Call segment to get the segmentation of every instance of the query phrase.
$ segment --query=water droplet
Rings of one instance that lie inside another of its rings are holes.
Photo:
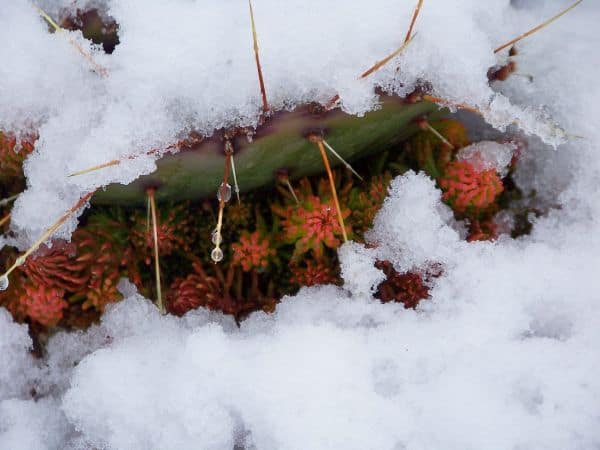
[[[231,194],[232,190],[230,185],[227,183],[222,183],[217,192],[217,199],[220,201],[228,202],[231,198]]]
[[[20,256],[16,259],[15,264],[16,266],[20,266],[24,264],[26,262],[26,258],[22,255],[23,256]]]
[[[220,245],[222,241],[222,237],[219,231],[218,230],[214,230],[211,235],[211,240],[214,245]]]
[[[0,278],[0,291],[4,291],[8,288],[9,284],[9,280],[7,276],[6,275],[2,275]]]
[[[223,252],[220,248],[216,247],[211,253],[211,259],[216,263],[222,261],[224,254],[223,256]]]

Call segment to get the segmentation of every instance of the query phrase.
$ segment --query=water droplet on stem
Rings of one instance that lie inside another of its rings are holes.
[[[211,253],[211,259],[216,263],[217,263],[223,260],[224,254],[223,256],[223,252],[220,248],[216,247],[218,248],[213,249]]]
[[[8,288],[9,284],[9,280],[7,276],[6,275],[2,275],[1,277],[0,275],[0,291],[4,291]]]
[[[219,188],[217,192],[217,199],[220,201],[228,202],[231,198],[232,193],[232,189],[230,185],[227,183],[222,183]]]

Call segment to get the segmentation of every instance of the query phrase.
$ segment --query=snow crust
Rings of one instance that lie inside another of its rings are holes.
[[[197,310],[181,318],[161,317],[150,303],[122,285],[129,298],[107,310],[100,325],[84,333],[60,333],[53,336],[44,359],[34,360],[28,353],[31,344],[24,327],[13,323],[6,312],[0,311],[0,449],[217,449],[234,448],[281,449],[594,449],[600,444],[600,277],[600,198],[596,193],[600,181],[599,132],[593,118],[599,114],[600,87],[597,81],[600,6],[587,1],[563,20],[521,46],[520,71],[534,75],[534,83],[517,76],[489,89],[484,79],[493,46],[553,13],[563,2],[535,1],[447,2],[426,1],[415,40],[402,60],[401,76],[392,67],[363,84],[352,77],[365,66],[365,55],[384,54],[397,44],[413,5],[374,0],[368,10],[346,3],[316,6],[291,2],[287,15],[276,2],[255,3],[270,95],[277,104],[324,97],[339,89],[346,107],[358,113],[373,104],[372,82],[397,85],[393,77],[428,78],[445,97],[482,105],[492,97],[510,99],[523,111],[537,110],[540,104],[567,130],[586,139],[571,139],[554,151],[532,136],[517,168],[516,181],[526,190],[535,188],[543,202],[559,206],[535,221],[531,235],[514,240],[504,236],[495,242],[465,243],[433,182],[424,175],[409,173],[396,180],[369,236],[370,248],[352,242],[340,250],[344,285],[303,289],[297,296],[284,299],[273,315],[255,313],[238,329],[231,319]],[[0,107],[0,124],[24,127],[28,119],[39,124],[41,148],[29,161],[30,188],[18,205],[19,226],[32,232],[48,222],[50,215],[68,208],[79,190],[126,175],[111,171],[103,181],[88,180],[66,185],[60,174],[139,148],[167,142],[183,129],[184,116],[210,128],[226,118],[252,122],[258,105],[245,10],[232,2],[201,4],[173,0],[165,10],[163,2],[110,1],[111,11],[123,25],[123,47],[110,57],[96,56],[112,70],[108,80],[98,80],[58,37],[49,36],[24,2],[9,2],[0,9],[2,23],[15,24],[3,55],[20,64],[0,65],[0,91],[7,99]],[[432,283],[431,298],[412,311],[395,304],[381,304],[371,296],[383,275],[371,265],[381,256],[390,259],[398,271],[421,269],[431,263],[441,264],[443,274]],[[230,90],[205,84],[219,52],[224,83],[236,79]],[[32,91],[58,83],[45,100],[36,95],[24,96],[22,111],[14,93],[20,81]],[[40,68],[37,46],[23,53],[23,39],[44,47],[55,63]],[[48,207],[34,214],[32,203],[44,185]],[[155,129],[133,113],[144,104]],[[232,24],[212,35],[224,12]],[[149,56],[154,48],[169,48],[156,62]],[[188,106],[188,117],[172,108],[173,102]],[[340,26],[355,30],[340,40]],[[308,49],[321,48],[309,65]],[[171,23],[172,35],[155,31]],[[284,41],[295,50],[283,58]],[[141,169],[129,167],[129,176],[136,177]],[[146,38],[163,47],[145,46]],[[189,33],[204,39],[182,39]],[[72,82],[68,90],[60,74]],[[94,85],[102,94],[89,94]]]
[[[47,33],[47,27],[28,0],[10,0],[1,7],[0,52],[0,129],[21,133],[37,132],[40,137],[35,153],[26,161],[27,189],[15,204],[11,224],[22,246],[34,240],[85,193],[113,182],[126,183],[155,169],[154,159],[192,130],[208,136],[217,128],[235,125],[254,125],[259,117],[260,97],[253,52],[248,9],[245,2],[172,0],[168,2],[140,0],[46,0],[40,4],[56,17],[78,7],[97,6],[116,19],[120,27],[120,43],[112,55],[107,55],[74,32],[67,33],[110,72],[106,79],[99,76],[62,35]],[[394,0],[373,0],[365,8],[361,2],[301,0],[256,0],[254,7],[268,99],[273,109],[290,108],[309,101],[325,102],[339,92],[344,110],[358,115],[377,107],[376,85],[400,95],[411,92],[419,80],[430,82],[439,97],[476,106],[495,127],[503,128],[516,121],[524,130],[554,145],[563,140],[562,131],[554,125],[540,97],[524,105],[518,96],[506,96],[487,85],[487,69],[503,59],[493,55],[493,48],[532,26],[556,8],[516,9],[506,0],[463,0],[456,2],[429,0],[422,10],[416,26],[417,34],[405,53],[367,79],[359,80],[358,75],[401,45],[415,5],[411,2]],[[133,154],[139,157],[122,164],[83,176],[68,178],[71,173]],[[58,237],[68,238],[77,225],[75,216],[57,232]],[[563,20],[570,26],[576,23],[573,15]],[[144,154],[151,149],[158,150],[153,156]],[[579,132],[579,125],[569,132]]]

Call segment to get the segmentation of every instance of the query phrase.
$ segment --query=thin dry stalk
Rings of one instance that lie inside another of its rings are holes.
[[[68,41],[84,58],[89,63],[92,68],[92,70],[102,77],[108,77],[108,70],[94,61],[92,55],[88,52],[71,37],[66,34],[64,29],[57,24],[45,11],[38,6],[34,4],[33,6],[44,19],[53,27],[55,31],[62,34],[66,37]]]
[[[251,0],[249,0],[249,6],[251,22],[254,52],[259,81],[260,88],[263,106],[263,113],[267,113],[269,109],[261,66],[260,62],[258,42],[255,22]]]
[[[159,251],[158,228],[158,224],[155,200],[155,188],[149,188],[146,192],[149,200],[151,216],[153,239],[154,260],[155,278],[157,298],[157,306],[160,312],[164,315],[165,311],[162,296]]]
[[[413,28],[420,11],[423,3],[423,0],[418,0],[418,2],[413,13],[413,14],[404,42],[407,43],[411,38]]]
[[[584,0],[578,0],[571,5],[554,16],[535,27],[517,37],[498,47],[494,51],[494,53],[498,53],[504,49],[513,45],[523,39],[533,34],[547,26],[573,9],[580,4]]]
[[[23,254],[17,258],[15,262],[0,278],[8,277],[17,267],[23,264],[30,255],[34,252],[75,212],[85,204],[92,196],[95,192],[95,190],[84,196],[71,208],[56,221],[53,225],[49,227],[35,243]]]
[[[313,138],[312,141],[315,142],[321,154],[323,161],[325,167],[328,175],[329,183],[337,213],[339,224],[341,228],[344,242],[348,242],[348,239],[343,216],[339,202],[335,185],[333,175],[325,150],[322,138]]]

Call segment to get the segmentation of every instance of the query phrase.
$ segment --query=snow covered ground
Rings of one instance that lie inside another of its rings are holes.
[[[520,75],[489,88],[486,70],[497,62],[492,49],[567,5],[565,1],[425,1],[414,41],[399,59],[400,73],[391,65],[364,82],[355,76],[401,43],[414,3],[395,0],[308,2],[254,0],[268,92],[275,106],[287,106],[340,93],[344,108],[357,114],[375,106],[374,84],[402,93],[410,90],[418,78],[431,81],[438,96],[478,106],[497,127],[517,118],[531,136],[516,177],[521,186],[538,191],[539,201],[558,206],[536,221],[531,235],[515,240],[505,237],[493,243],[465,243],[431,179],[411,172],[395,180],[368,239],[378,248],[349,243],[341,249],[344,286],[311,288],[283,301],[274,315],[254,314],[238,329],[231,320],[199,310],[182,318],[162,317],[124,281],[121,287],[129,299],[110,308],[100,325],[84,333],[54,335],[44,361],[32,360],[27,351],[30,342],[25,329],[0,310],[0,449],[226,449],[230,448],[287,449],[600,449],[600,241],[599,232],[600,133],[597,124],[600,85],[597,81],[600,5],[587,0],[566,17],[519,45],[519,72],[534,75],[532,84]],[[114,181],[126,182],[154,168],[150,158],[75,180],[66,174],[129,153],[170,143],[192,126],[208,133],[217,125],[255,122],[260,106],[245,2],[104,0],[122,27],[121,43],[113,55],[93,54],[111,73],[105,80],[95,75],[62,37],[50,35],[27,1],[10,0],[0,5],[0,129],[39,130],[40,144],[26,165],[29,187],[16,204],[13,224],[23,243],[30,241],[87,190]],[[415,311],[373,300],[372,290],[383,277],[372,263],[384,255],[401,271],[430,262],[442,263],[443,275],[436,280],[429,299]],[[550,117],[572,136],[558,146],[557,131],[543,117]],[[51,14],[70,0],[41,2]],[[73,221],[61,231],[66,235],[77,224]]]

